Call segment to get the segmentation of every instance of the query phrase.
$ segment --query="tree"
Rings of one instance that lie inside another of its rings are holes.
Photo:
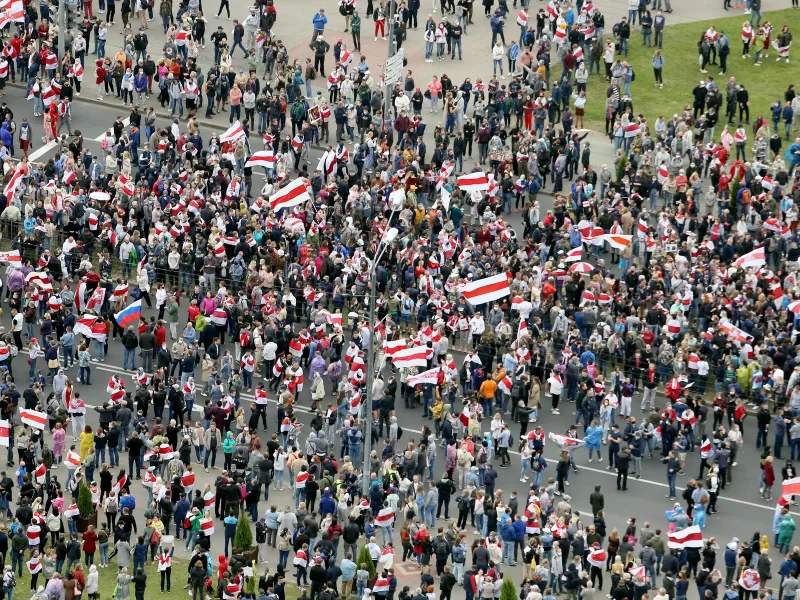
[[[251,521],[249,517],[246,513],[243,513],[239,519],[234,539],[234,548],[237,548],[241,550],[247,550],[253,548],[253,539]]]
[[[505,578],[501,588],[500,600],[517,600],[516,589],[511,578]]]
[[[95,511],[95,510],[92,500],[92,493],[88,486],[84,483],[79,484],[77,504],[80,516],[85,519],[89,518]]]
[[[360,569],[362,563],[367,565],[366,566],[369,573],[369,580],[376,576],[376,569],[369,550],[365,544],[361,549],[358,556],[357,565]]]

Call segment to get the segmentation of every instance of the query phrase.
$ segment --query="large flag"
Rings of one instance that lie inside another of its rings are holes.
[[[423,367],[427,366],[427,348],[422,346],[403,349],[396,352],[392,355],[392,361],[395,366],[399,368],[415,367]]]
[[[760,247],[742,256],[735,261],[735,265],[740,268],[760,267],[766,264],[764,247]]]
[[[31,271],[26,277],[26,283],[32,283],[41,289],[41,290],[49,292],[53,290],[53,287],[48,275],[46,272],[39,272]]]
[[[731,323],[729,322],[720,323],[719,328],[731,339],[740,343],[747,343],[752,341],[753,337]]]
[[[466,298],[468,302],[474,306],[480,305],[510,295],[510,288],[507,275],[503,272],[497,275],[470,282],[464,285],[461,290],[462,295]]]
[[[239,120],[237,118],[237,121],[231,125],[227,131],[220,136],[220,142],[233,142],[245,136],[244,129]]]
[[[701,548],[704,546],[702,532],[698,526],[691,526],[672,533],[668,533],[668,548]]]
[[[607,234],[603,235],[604,240],[608,242],[610,246],[614,248],[619,250],[623,250],[630,244],[632,237],[631,235]]]
[[[0,446],[10,447],[10,423],[6,420],[0,420]]]
[[[141,300],[137,300],[118,313],[113,316],[121,328],[125,329],[127,326],[137,324],[142,315],[142,309]]]
[[[440,370],[438,367],[409,377],[407,379],[407,385],[413,387],[419,384],[427,383],[435,385],[438,381],[438,374]]]
[[[47,424],[47,413],[28,409],[21,409],[20,414],[22,423],[38,429],[43,430]]]
[[[245,165],[246,166],[260,166],[271,169],[275,167],[276,158],[272,150],[265,150],[256,152],[250,156]]]
[[[758,571],[755,569],[749,568],[744,570],[738,581],[739,585],[744,589],[750,591],[756,591],[759,589],[761,580]]]
[[[9,264],[13,267],[21,267],[22,263],[20,254],[19,250],[14,250],[7,252],[0,252],[0,262],[4,262]]]
[[[298,178],[291,183],[274,194],[269,198],[269,202],[273,210],[277,212],[282,209],[298,205],[311,199],[311,197],[306,186],[306,180],[302,178]]]
[[[487,176],[484,172],[480,171],[478,172],[464,175],[457,178],[458,187],[464,192],[481,191],[486,191],[489,187],[489,180]]]

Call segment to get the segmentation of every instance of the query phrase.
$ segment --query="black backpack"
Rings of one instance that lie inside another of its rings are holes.
[[[436,555],[438,559],[447,559],[449,554],[445,540],[440,540],[436,546]]]

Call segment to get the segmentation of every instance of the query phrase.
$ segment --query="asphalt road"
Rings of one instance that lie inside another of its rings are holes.
[[[664,512],[673,505],[664,497],[667,491],[665,469],[657,460],[644,459],[644,474],[641,480],[630,480],[628,492],[616,492],[615,476],[605,470],[605,462],[588,464],[585,449],[575,452],[580,472],[570,474],[569,492],[574,508],[582,512],[589,510],[588,498],[595,485],[601,485],[606,498],[606,520],[608,527],[622,527],[631,515],[641,524],[649,520],[655,528],[666,526]],[[722,547],[734,534],[741,539],[749,539],[755,530],[769,532],[775,503],[760,501],[758,489],[760,474],[758,467],[759,452],[754,448],[754,430],[752,421],[745,426],[746,442],[734,474],[734,483],[722,494],[718,505],[721,512],[708,519],[706,534],[717,536]],[[118,114],[126,114],[104,106],[89,106],[77,102],[72,128],[81,130],[89,148],[100,151],[99,137]],[[87,404],[98,405],[107,399],[106,382],[112,373],[120,373],[123,355],[119,341],[112,341],[105,363],[93,364],[93,386],[76,386]],[[513,465],[506,469],[499,468],[497,487],[507,493],[515,489],[522,498],[526,495],[528,484],[519,481],[519,455],[512,453]],[[397,417],[405,432],[404,440],[418,438],[422,423],[421,408],[410,410],[397,403]],[[571,414],[572,405],[562,405],[562,415],[554,416],[547,411],[540,412],[539,423],[549,432],[563,433],[574,418]],[[24,115],[32,119],[32,104],[20,103],[22,92],[14,88],[7,88],[18,123]],[[19,386],[28,385],[24,354],[14,360]],[[307,425],[311,417],[302,407],[310,407],[310,396],[307,388],[299,398],[299,418]],[[554,463],[558,453],[551,441],[546,448],[545,457],[551,464],[544,476],[555,476]],[[280,507],[291,502],[291,490],[270,493],[270,499]],[[691,453],[686,475],[679,479],[679,484],[698,472],[699,456]],[[214,470],[209,474],[199,471],[196,486],[213,481],[217,474]],[[271,403],[268,411],[270,432],[276,432],[275,406]],[[215,554],[222,550],[222,536],[216,535],[211,543]],[[440,454],[435,463],[435,476],[441,477],[444,456]],[[53,149],[47,149],[35,159],[39,161],[52,157]],[[87,422],[94,426],[98,424],[94,411],[89,411]],[[509,215],[509,220],[518,228],[522,225],[518,215]],[[38,119],[34,123],[35,140],[40,137],[41,125]],[[548,210],[551,199],[542,195],[542,210]],[[10,321],[9,310],[4,312],[3,323],[8,328]],[[143,525],[141,502],[135,512]],[[638,396],[634,401],[634,415],[640,417],[638,409]],[[250,397],[245,396],[245,410],[247,414]],[[77,378],[76,368],[68,373],[73,379]],[[145,308],[146,318],[156,312]],[[61,479],[65,478],[64,469],[57,471]],[[463,355],[456,353],[456,360],[459,365]],[[34,154],[40,150],[41,144],[34,145]],[[262,501],[259,510],[262,514],[266,507]],[[132,386],[131,377],[125,376],[126,382]],[[513,425],[512,430],[517,435],[518,429]],[[123,456],[123,466],[128,464]],[[278,559],[270,556],[272,563]],[[209,131],[202,131],[206,138]],[[521,580],[521,573],[514,579]],[[139,490],[137,482],[133,490]],[[312,163],[317,158],[312,154]]]

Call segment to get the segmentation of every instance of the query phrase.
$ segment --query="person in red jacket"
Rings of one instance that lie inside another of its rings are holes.
[[[106,75],[106,71],[103,65],[103,60],[99,58],[96,62],[96,74],[97,96],[97,100],[103,100],[102,91],[102,87],[104,84]]]
[[[775,480],[775,474],[773,464],[773,456],[767,456],[764,461],[763,471],[764,485],[763,492],[760,498],[767,500],[772,500],[772,490]]]
[[[98,535],[95,533],[93,525],[89,525],[84,533],[82,537],[83,541],[83,549],[85,556],[85,562],[88,566],[94,564],[94,557],[97,547]]]

